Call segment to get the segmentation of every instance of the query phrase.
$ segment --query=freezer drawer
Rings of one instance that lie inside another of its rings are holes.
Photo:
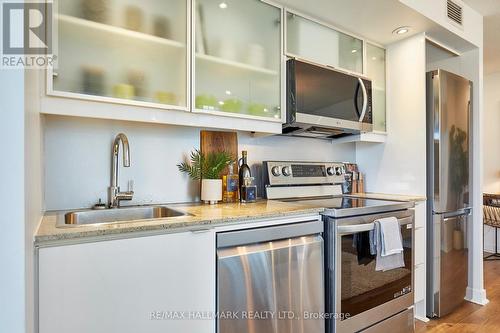
[[[218,297],[218,314],[232,314],[224,318],[220,317],[218,321],[217,329],[219,333],[255,333],[295,332],[324,333],[324,320],[304,319],[304,314],[321,314],[324,310],[323,247],[323,238],[318,234],[223,248],[217,250],[218,262],[218,275],[217,279]]]

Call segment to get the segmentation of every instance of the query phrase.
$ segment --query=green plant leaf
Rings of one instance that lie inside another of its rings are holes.
[[[199,149],[194,149],[190,155],[190,164],[183,162],[177,165],[179,171],[183,172],[188,174],[190,178],[197,180],[202,179],[219,179],[222,172],[228,165],[234,161],[233,157],[226,151],[210,153],[205,156]]]

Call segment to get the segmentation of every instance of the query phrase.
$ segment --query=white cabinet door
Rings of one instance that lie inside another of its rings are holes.
[[[366,42],[366,74],[372,81],[372,95],[373,117],[373,130],[379,132],[386,132],[386,62],[385,49]]]
[[[415,246],[415,271],[414,279],[415,303],[419,303],[416,307],[415,315],[418,317],[425,318],[425,302],[426,294],[425,296],[426,286],[426,247],[427,249],[426,240],[426,201],[417,202],[415,206],[415,238],[414,242]]]
[[[57,58],[52,76],[49,70],[48,93],[52,95],[98,101],[183,110],[188,110],[189,84],[188,80],[189,70],[189,0],[153,0],[145,1],[135,0],[119,1],[97,0],[58,0],[53,4],[57,10],[54,23],[58,25],[53,38],[57,41]]]
[[[290,57],[297,57],[321,64],[328,65],[339,68],[358,73],[363,73],[363,41],[359,39],[338,31],[327,25],[322,24],[293,12],[287,10],[286,17],[286,54]]]
[[[205,313],[215,311],[215,233],[210,231],[202,233],[191,232],[46,248],[39,249],[39,333],[95,333],[178,332],[214,333],[216,321],[207,319],[189,319],[199,311]]]
[[[196,111],[242,117],[259,118],[275,121],[281,121],[281,80],[282,50],[281,9],[264,1],[252,0],[239,1],[195,0],[195,42],[194,79],[193,86],[195,90],[194,104]]]

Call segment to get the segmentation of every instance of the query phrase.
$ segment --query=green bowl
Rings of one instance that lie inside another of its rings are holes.
[[[195,107],[198,109],[205,109],[212,110],[216,109],[217,105],[217,99],[214,97],[216,96],[203,94],[201,95],[196,96],[195,101]]]
[[[261,116],[268,117],[272,116],[272,114],[270,110],[266,105],[257,103],[250,103],[247,109],[248,114],[256,116]]]
[[[237,99],[228,99],[223,102],[225,103],[221,105],[221,110],[225,112],[238,113],[240,113],[242,109],[243,105],[242,101]]]

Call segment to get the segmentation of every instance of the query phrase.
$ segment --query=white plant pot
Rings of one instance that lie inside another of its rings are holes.
[[[201,200],[205,202],[205,203],[216,204],[217,202],[222,200],[222,179],[202,179],[201,192]]]

